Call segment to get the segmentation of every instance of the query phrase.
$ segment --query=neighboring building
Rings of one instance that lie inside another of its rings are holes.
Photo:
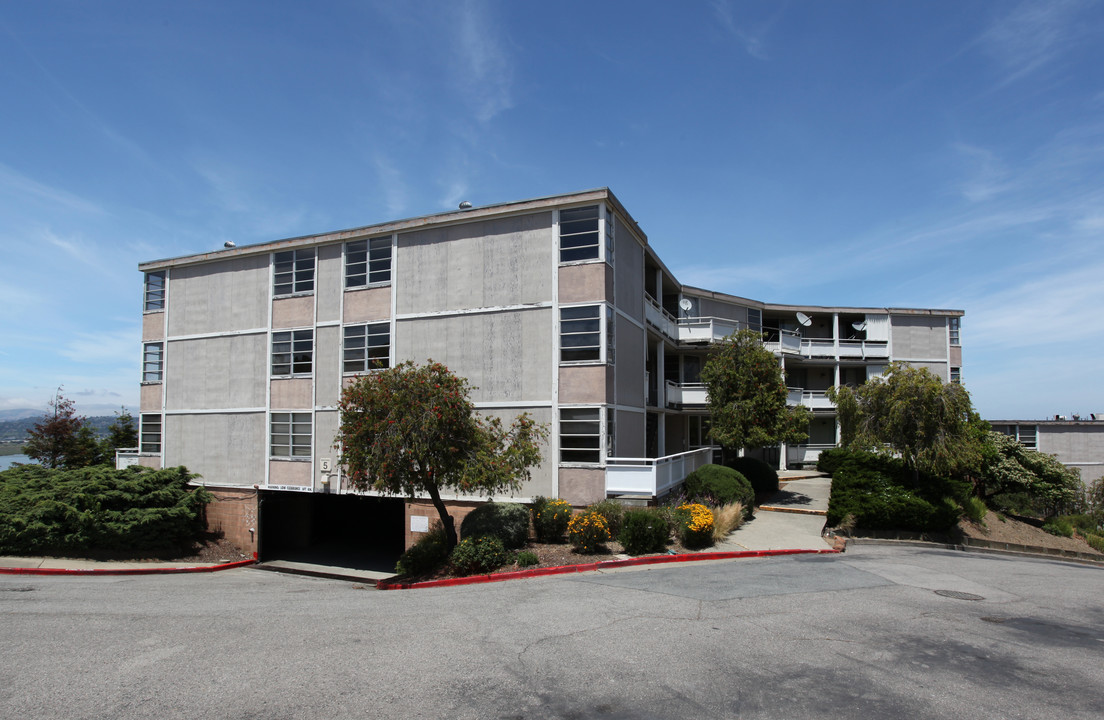
[[[1087,488],[1104,476],[1104,413],[1095,413],[1085,418],[1075,415],[1071,417],[1057,416],[1049,420],[994,420],[989,422],[993,431],[1004,433],[1018,440],[1024,447],[1053,455],[1065,466],[1078,469],[1082,480]]]
[[[482,412],[508,417],[527,411],[551,430],[544,460],[518,497],[557,496],[579,506],[614,495],[660,496],[710,457],[705,393],[699,375],[710,345],[744,326],[761,330],[785,371],[793,404],[807,404],[815,413],[808,444],[780,450],[778,463],[806,464],[837,441],[835,411],[823,393],[834,384],[860,384],[896,359],[927,367],[945,380],[957,379],[961,365],[960,311],[776,305],[681,285],[649,246],[645,234],[610,191],[598,190],[451,212],[353,229],[146,263],[141,402],[141,463],[152,466],[186,465],[222,500],[209,508],[209,520],[244,548],[253,549],[263,533],[266,550],[355,524],[347,513],[369,514],[380,535],[410,542],[434,513],[427,503],[363,497],[349,491],[337,462],[338,399],[342,384],[374,367],[434,358],[473,383],[473,401]],[[450,498],[460,516],[473,498]]]

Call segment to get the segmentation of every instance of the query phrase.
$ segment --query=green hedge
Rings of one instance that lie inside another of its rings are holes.
[[[488,536],[498,537],[507,549],[519,549],[525,546],[528,540],[530,517],[529,509],[525,506],[517,503],[488,502],[477,507],[467,514],[461,523],[461,538],[472,538]]]
[[[402,576],[411,576],[420,575],[431,572],[445,564],[449,557],[447,539],[444,530],[438,522],[421,538],[401,555],[396,564],[395,573]]]
[[[195,477],[182,467],[160,470],[138,467],[116,470],[104,465],[70,470],[51,469],[28,464],[0,472],[0,554],[30,555],[41,554],[68,555],[99,552],[160,554],[186,550],[198,540],[205,528],[204,508],[213,497],[204,488],[190,488],[187,483]]]
[[[779,489],[779,479],[777,471],[764,461],[754,457],[742,456],[730,460],[725,464],[746,478],[751,485],[753,490],[757,495],[775,492]]]
[[[621,530],[618,539],[627,554],[634,555],[665,552],[670,533],[670,526],[666,514],[656,507],[627,510],[623,517]]]
[[[700,502],[707,505],[720,506],[734,502],[739,502],[743,504],[746,516],[750,516],[753,510],[755,493],[750,483],[742,474],[731,468],[720,465],[707,464],[690,473],[685,479],[684,490],[687,502]]]

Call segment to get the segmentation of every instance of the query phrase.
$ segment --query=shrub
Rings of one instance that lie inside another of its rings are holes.
[[[628,554],[635,555],[662,552],[666,549],[666,545],[670,535],[670,529],[667,519],[664,514],[656,509],[634,509],[626,511],[623,518],[622,528],[618,539]]]
[[[527,550],[524,550],[517,553],[516,560],[518,566],[523,568],[539,564],[539,558],[535,552]]]
[[[1087,533],[1082,536],[1088,545],[1099,552],[1104,553],[1104,536],[1091,533]]]
[[[765,462],[757,458],[744,456],[735,458],[725,464],[735,470],[746,478],[751,485],[753,490],[757,495],[775,492],[779,489],[779,480],[777,471]]]
[[[189,482],[196,477],[182,467],[154,470],[140,466],[117,470],[108,466],[96,466],[67,470],[55,469],[30,464],[14,467],[0,474],[0,554],[27,555],[78,555],[90,552],[141,553],[174,553],[190,548],[205,530],[205,506],[214,498],[205,488],[189,488]]]
[[[453,551],[449,559],[455,574],[460,575],[467,575],[483,573],[488,573],[500,567],[509,561],[509,555],[500,539],[492,535],[471,538],[465,538],[459,542]]]
[[[1065,537],[1072,537],[1074,532],[1073,524],[1068,520],[1064,518],[1054,518],[1046,522],[1042,527],[1043,530],[1053,535]]]
[[[558,542],[563,538],[572,515],[571,507],[566,501],[559,499],[551,499],[543,497],[536,497],[532,505],[533,526],[537,539],[542,542]]]
[[[395,567],[395,571],[398,575],[407,576],[422,575],[433,571],[442,566],[448,559],[447,539],[439,521],[421,538],[401,555]]]
[[[739,502],[744,505],[746,515],[750,516],[754,501],[754,491],[744,476],[732,469],[721,465],[707,464],[690,473],[683,484],[687,502],[698,502],[710,500],[719,505]]]
[[[713,545],[714,517],[712,511],[702,504],[692,503],[679,506],[678,511],[678,531],[680,539],[683,545],[689,548],[699,548]]]
[[[570,520],[567,533],[572,544],[579,552],[590,554],[597,552],[611,537],[608,524],[604,516],[597,512],[589,511],[575,516]]]
[[[832,475],[840,464],[846,459],[854,454],[850,451],[840,448],[830,448],[821,451],[818,458],[816,469],[820,472]]]
[[[526,506],[516,503],[508,503],[488,502],[473,509],[464,519],[461,525],[461,538],[489,536],[498,537],[506,548],[513,549],[523,548],[528,540],[530,515]]]
[[[722,541],[742,524],[744,519],[744,510],[741,503],[730,503],[713,509],[714,522],[713,537],[715,542]]]
[[[605,520],[608,526],[611,537],[617,537],[620,532],[623,516],[625,511],[624,506],[614,500],[607,500],[589,505],[587,512],[594,512],[600,514]]]
[[[959,506],[949,497],[928,500],[897,482],[885,472],[843,463],[834,473],[827,519],[828,525],[837,527],[849,514],[854,516],[857,527],[868,530],[906,530],[924,532],[944,531],[956,522],[960,514]]]
[[[964,505],[964,515],[973,522],[979,524],[984,524],[985,518],[988,512],[988,508],[982,499],[975,497],[968,497]]]

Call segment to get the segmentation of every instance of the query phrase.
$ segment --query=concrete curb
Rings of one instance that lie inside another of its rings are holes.
[[[826,516],[827,510],[819,510],[804,508],[787,507],[783,506],[762,505],[757,507],[757,511],[789,513],[807,515]]]
[[[1018,545],[1016,549],[983,545],[937,542],[914,539],[866,538],[847,538],[847,544],[864,545],[875,545],[915,547],[931,549],[941,549],[964,552],[1005,555],[1023,558],[1058,560],[1077,563],[1094,567],[1104,567],[1104,558],[1094,558],[1082,553],[1076,554],[1061,554],[1050,549],[1037,546],[1026,546]],[[1013,545],[1006,543],[999,543],[999,545]]]
[[[604,561],[586,564],[522,570],[504,573],[441,579],[410,583],[382,580],[376,583],[377,590],[399,590],[438,587],[451,587],[557,575],[587,572],[645,565],[690,562],[712,560],[764,557],[804,554],[839,554],[843,549],[802,549],[708,552],[690,554],[649,556],[622,560]]]
[[[8,568],[0,567],[0,575],[73,576],[115,576],[213,572],[253,565],[258,561],[252,559],[243,561],[215,565],[147,568],[83,568],[79,569],[67,568]]]

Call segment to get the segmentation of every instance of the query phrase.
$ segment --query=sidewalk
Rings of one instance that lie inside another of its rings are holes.
[[[825,523],[831,484],[830,478],[816,473],[782,472],[780,476],[781,489],[759,507],[753,518],[716,546],[716,550],[770,550],[793,549],[822,550],[832,545],[820,535]]]
[[[132,575],[201,572],[210,572],[252,565],[257,561],[251,560],[221,563],[212,565],[178,562],[118,561],[102,561],[74,558],[0,556],[0,575]]]

